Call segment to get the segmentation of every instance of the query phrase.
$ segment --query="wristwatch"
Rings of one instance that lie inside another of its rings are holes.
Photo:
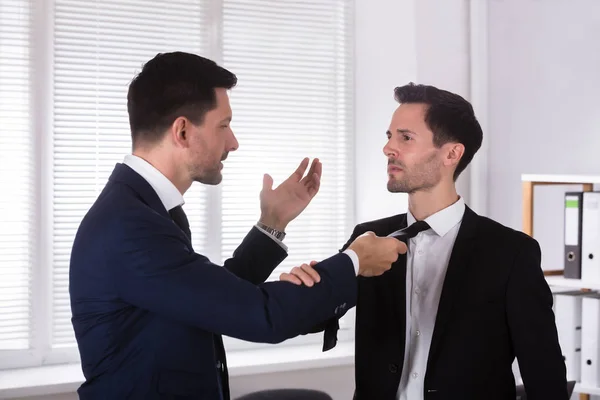
[[[257,226],[264,230],[268,233],[273,236],[277,239],[281,241],[285,238],[286,234],[286,233],[275,229],[268,226],[258,221]]]

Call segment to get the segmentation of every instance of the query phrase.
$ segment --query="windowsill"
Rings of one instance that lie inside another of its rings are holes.
[[[227,357],[230,377],[281,372],[308,369],[352,365],[354,361],[354,342],[339,342],[335,348],[325,353],[321,351],[321,345],[308,345],[259,349],[255,350],[235,351],[228,352]],[[75,392],[83,381],[83,377],[80,364],[77,363],[0,371],[0,398],[23,397]]]

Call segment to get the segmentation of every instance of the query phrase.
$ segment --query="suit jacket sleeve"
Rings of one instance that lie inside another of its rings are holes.
[[[238,277],[254,284],[264,283],[276,267],[284,260],[287,255],[286,251],[272,239],[255,227],[253,227],[235,251],[232,257],[224,262],[224,267]]]
[[[271,282],[257,286],[236,276],[224,268],[210,262],[207,258],[192,251],[172,224],[164,225],[160,219],[144,218],[132,211],[117,221],[111,232],[117,232],[105,241],[105,254],[112,254],[107,262],[115,277],[115,283],[119,296],[125,301],[135,306],[204,330],[249,341],[275,343],[294,337],[318,322],[328,319],[346,308],[354,306],[356,301],[356,278],[351,260],[347,255],[337,254],[319,264],[318,271],[322,278],[320,283],[312,287],[299,286],[286,282]]]
[[[552,306],[553,298],[540,266],[541,260],[541,252],[537,241],[528,238],[512,268],[507,290],[507,316],[510,333],[528,399],[533,400],[569,400],[566,381],[566,370],[558,340],[558,336]]]
[[[327,351],[335,347],[337,343],[337,333],[339,330],[339,320],[344,314],[337,316],[335,316],[312,327],[307,333],[315,333],[323,331],[324,333],[323,344],[322,351]],[[356,225],[350,237],[340,250],[340,253],[346,250],[353,241],[359,236],[365,232],[365,228],[360,225]],[[360,277],[356,278],[360,280]]]

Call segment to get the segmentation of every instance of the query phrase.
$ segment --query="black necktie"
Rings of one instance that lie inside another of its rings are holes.
[[[409,239],[415,237],[419,233],[426,230],[431,229],[428,223],[424,221],[417,221],[409,226],[394,232],[388,235],[388,237],[394,237],[399,240],[406,242]]]
[[[171,217],[174,221],[188,237],[191,241],[191,232],[189,222],[185,213],[181,205],[170,210],[169,213]]]

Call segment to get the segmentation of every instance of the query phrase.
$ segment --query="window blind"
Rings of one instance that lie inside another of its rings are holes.
[[[53,155],[53,270],[52,327],[51,344],[54,348],[74,345],[68,289],[68,274],[70,253],[75,233],[80,221],[106,183],[115,163],[122,161],[124,155],[132,151],[126,104],[128,84],[144,63],[158,53],[178,50],[201,54],[206,51],[206,13],[202,1],[190,0],[153,1],[147,0],[55,0],[54,21],[54,34]],[[201,186],[195,185],[186,195],[186,210],[193,228],[194,246],[199,252],[205,244],[205,194]]]
[[[350,198],[352,124],[351,3],[341,0],[312,0],[307,2],[252,0],[121,0],[52,0],[50,13],[36,13],[33,0],[1,0],[0,5],[0,186],[0,362],[0,369],[5,365],[31,366],[46,362],[76,361],[68,289],[68,272],[71,247],[79,223],[106,183],[114,165],[132,150],[125,99],[129,83],[145,62],[160,52],[182,50],[222,60],[239,78],[239,85],[231,93],[234,116],[233,126],[242,147],[225,162],[224,181],[216,191],[195,183],[186,195],[185,209],[192,227],[195,250],[218,262],[230,255],[259,216],[259,193],[265,171],[273,175],[276,185],[288,176],[304,156],[319,157],[324,165],[321,191],[306,211],[287,228],[290,256],[270,279],[300,263],[333,255],[347,238],[352,207]],[[38,152],[33,128],[45,124],[35,118],[49,111],[52,121],[40,134],[48,135],[51,155],[48,166]],[[33,46],[34,15],[53,30],[48,59],[41,46]],[[36,91],[33,98],[32,71],[52,77],[49,96]],[[49,210],[50,231],[40,230],[38,209]],[[38,262],[37,248],[49,242],[52,258]],[[42,191],[40,171],[50,170],[49,197]],[[31,285],[49,286],[49,297],[40,298]],[[33,327],[32,305],[40,306],[40,323]],[[39,282],[47,274],[39,271],[49,271],[50,282]],[[47,300],[50,313],[43,311]]]
[[[348,237],[348,217],[352,212],[350,184],[353,174],[349,156],[352,140],[351,101],[350,2],[342,0],[328,0],[299,2],[290,0],[224,0],[223,21],[223,63],[239,77],[238,85],[231,93],[233,116],[232,127],[240,143],[240,150],[231,154],[225,164],[222,191],[222,258],[229,257],[252,225],[260,216],[259,196],[263,174],[270,173],[277,186],[292,173],[304,157],[318,157],[324,164],[320,191],[305,211],[288,226],[285,241],[290,254],[269,279],[278,279],[280,273],[313,259],[320,260],[336,253]]]
[[[29,0],[1,0],[0,5],[0,189],[0,273],[0,350],[22,350],[30,348],[31,322],[31,293],[33,248],[30,244],[35,231],[34,222],[36,199],[34,166],[35,154],[31,121],[31,95],[30,72],[31,26],[32,6]]]
[[[318,261],[335,254],[347,239],[349,217],[352,213],[350,182],[353,177],[350,150],[353,138],[352,109],[351,2],[340,0],[317,0],[301,2],[290,0],[224,0],[222,46],[224,66],[232,70],[239,78],[238,85],[231,93],[233,116],[232,127],[240,143],[240,150],[231,154],[225,164],[222,188],[222,258],[229,258],[250,227],[260,216],[259,194],[264,173],[269,173],[274,179],[275,187],[292,173],[304,157],[317,157],[324,163],[320,191],[305,211],[288,226],[285,242],[289,249],[288,256],[267,280],[278,280],[280,273],[314,259]],[[321,341],[321,333],[288,340],[284,345]],[[248,348],[249,344],[227,337],[225,343],[229,349]],[[351,312],[339,322],[342,330],[353,326]],[[340,332],[340,339],[347,337],[350,332]]]

